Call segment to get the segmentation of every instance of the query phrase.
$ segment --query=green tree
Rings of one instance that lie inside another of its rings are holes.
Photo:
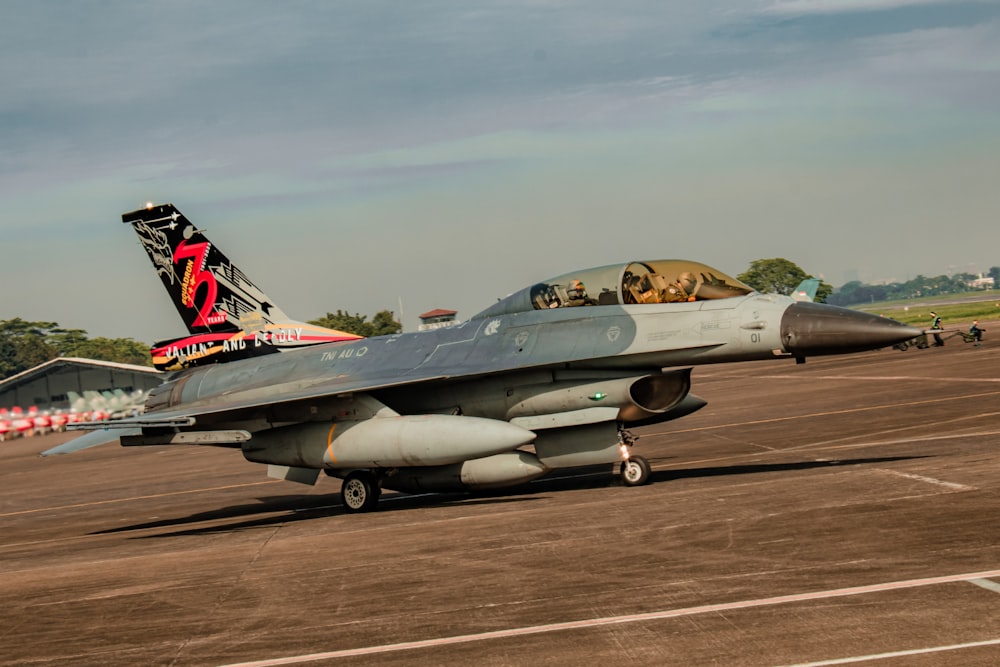
[[[54,322],[28,322],[18,317],[10,320],[0,320],[0,335],[20,336],[31,335],[43,337],[47,336],[49,332],[58,328],[58,324]]]
[[[783,258],[754,260],[747,271],[737,276],[738,280],[763,293],[774,293],[788,295],[805,279],[814,277],[806,272],[795,263]],[[817,291],[816,300],[822,302],[833,292],[833,286],[821,281]]]
[[[117,338],[113,339],[98,337],[83,342],[76,347],[72,356],[139,365],[151,366],[151,359],[149,349],[145,344],[129,338]]]
[[[0,354],[1,377],[5,378],[28,369],[58,356],[58,351],[48,343],[47,336],[50,330],[58,326],[55,322],[31,322],[18,318],[8,320],[0,320]]]
[[[46,342],[44,337],[32,334],[13,337],[13,343],[17,354],[18,372],[29,369],[59,356],[58,351]]]
[[[994,284],[994,288],[1000,288],[1000,267],[996,266],[992,266],[989,270],[987,274],[989,277],[993,278]]]
[[[371,323],[373,336],[387,335],[401,332],[402,326],[400,322],[395,320],[393,312],[388,310],[383,310],[374,315]]]
[[[815,300],[817,302],[826,303],[828,298],[831,296],[834,290],[833,286],[821,280],[820,284],[817,289]]]
[[[401,324],[395,320],[392,311],[384,310],[376,313],[371,322],[367,322],[367,316],[358,314],[353,315],[338,309],[336,313],[328,313],[323,317],[308,321],[308,323],[314,325],[367,337],[401,332]]]
[[[18,372],[17,350],[10,336],[0,334],[0,379],[6,378]]]
[[[72,356],[148,366],[152,365],[148,349],[144,344],[129,338],[110,339],[106,338],[89,339],[83,329],[64,329],[54,322],[31,322],[18,318],[0,321],[0,380],[60,356]]]
[[[775,293],[787,295],[804,279],[809,277],[804,270],[794,263],[784,258],[754,260],[747,271],[737,276],[737,279],[763,293]]]
[[[87,356],[79,351],[87,342],[88,338],[85,330],[79,329],[69,329],[55,328],[49,336],[49,341],[58,351],[60,356],[73,356],[80,357]]]

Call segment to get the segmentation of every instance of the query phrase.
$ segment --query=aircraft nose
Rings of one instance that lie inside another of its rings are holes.
[[[922,330],[887,318],[839,307],[809,302],[796,302],[788,307],[782,316],[781,335],[785,350],[797,356],[847,353],[882,348],[922,335]]]

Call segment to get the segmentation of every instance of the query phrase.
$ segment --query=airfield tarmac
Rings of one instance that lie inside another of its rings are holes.
[[[639,430],[638,452],[655,467],[651,485],[624,489],[605,471],[586,470],[494,495],[401,496],[387,492],[377,513],[347,516],[339,505],[338,480],[323,478],[315,488],[267,480],[263,469],[230,450],[169,447],[123,449],[114,445],[43,460],[36,453],[68,438],[66,434],[0,443],[0,665],[282,665],[790,665],[794,664],[991,665],[1000,663],[1000,338],[977,349],[954,338],[943,348],[880,351],[852,356],[698,367],[693,374],[694,392],[709,400],[708,408],[684,419]]]

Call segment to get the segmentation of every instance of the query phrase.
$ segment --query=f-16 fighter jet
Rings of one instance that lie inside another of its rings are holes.
[[[142,416],[89,426],[98,430],[45,453],[63,453],[115,440],[126,446],[181,444],[232,447],[250,461],[266,464],[270,476],[314,485],[321,472],[343,479],[341,496],[348,513],[374,510],[383,489],[418,492],[500,488],[524,483],[556,469],[597,464],[615,464],[626,486],[646,484],[651,470],[647,460],[633,452],[635,440],[629,429],[679,418],[706,404],[691,392],[692,367],[703,364],[753,360],[797,359],[886,347],[919,335],[922,331],[875,315],[755,291],[720,270],[686,259],[631,261],[561,275],[524,287],[455,327],[361,339],[342,332],[316,332],[290,320],[172,205],[149,205],[122,218],[134,227],[193,335],[224,336],[206,355],[198,347],[161,353],[162,367],[179,368],[149,393]]]

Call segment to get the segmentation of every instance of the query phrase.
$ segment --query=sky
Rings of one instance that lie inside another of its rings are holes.
[[[850,279],[876,282],[990,269],[1000,258],[1000,0],[676,0],[288,1],[7,0],[0,5],[0,318],[51,321],[98,336],[134,338],[146,342],[186,333],[148,260],[120,215],[151,202],[175,204],[288,314],[305,321],[339,309],[370,315],[389,308],[412,330],[424,311],[448,307],[464,319],[526,285],[578,269],[639,259],[681,258],[701,261],[736,276],[757,259],[784,257],[837,287]]]

